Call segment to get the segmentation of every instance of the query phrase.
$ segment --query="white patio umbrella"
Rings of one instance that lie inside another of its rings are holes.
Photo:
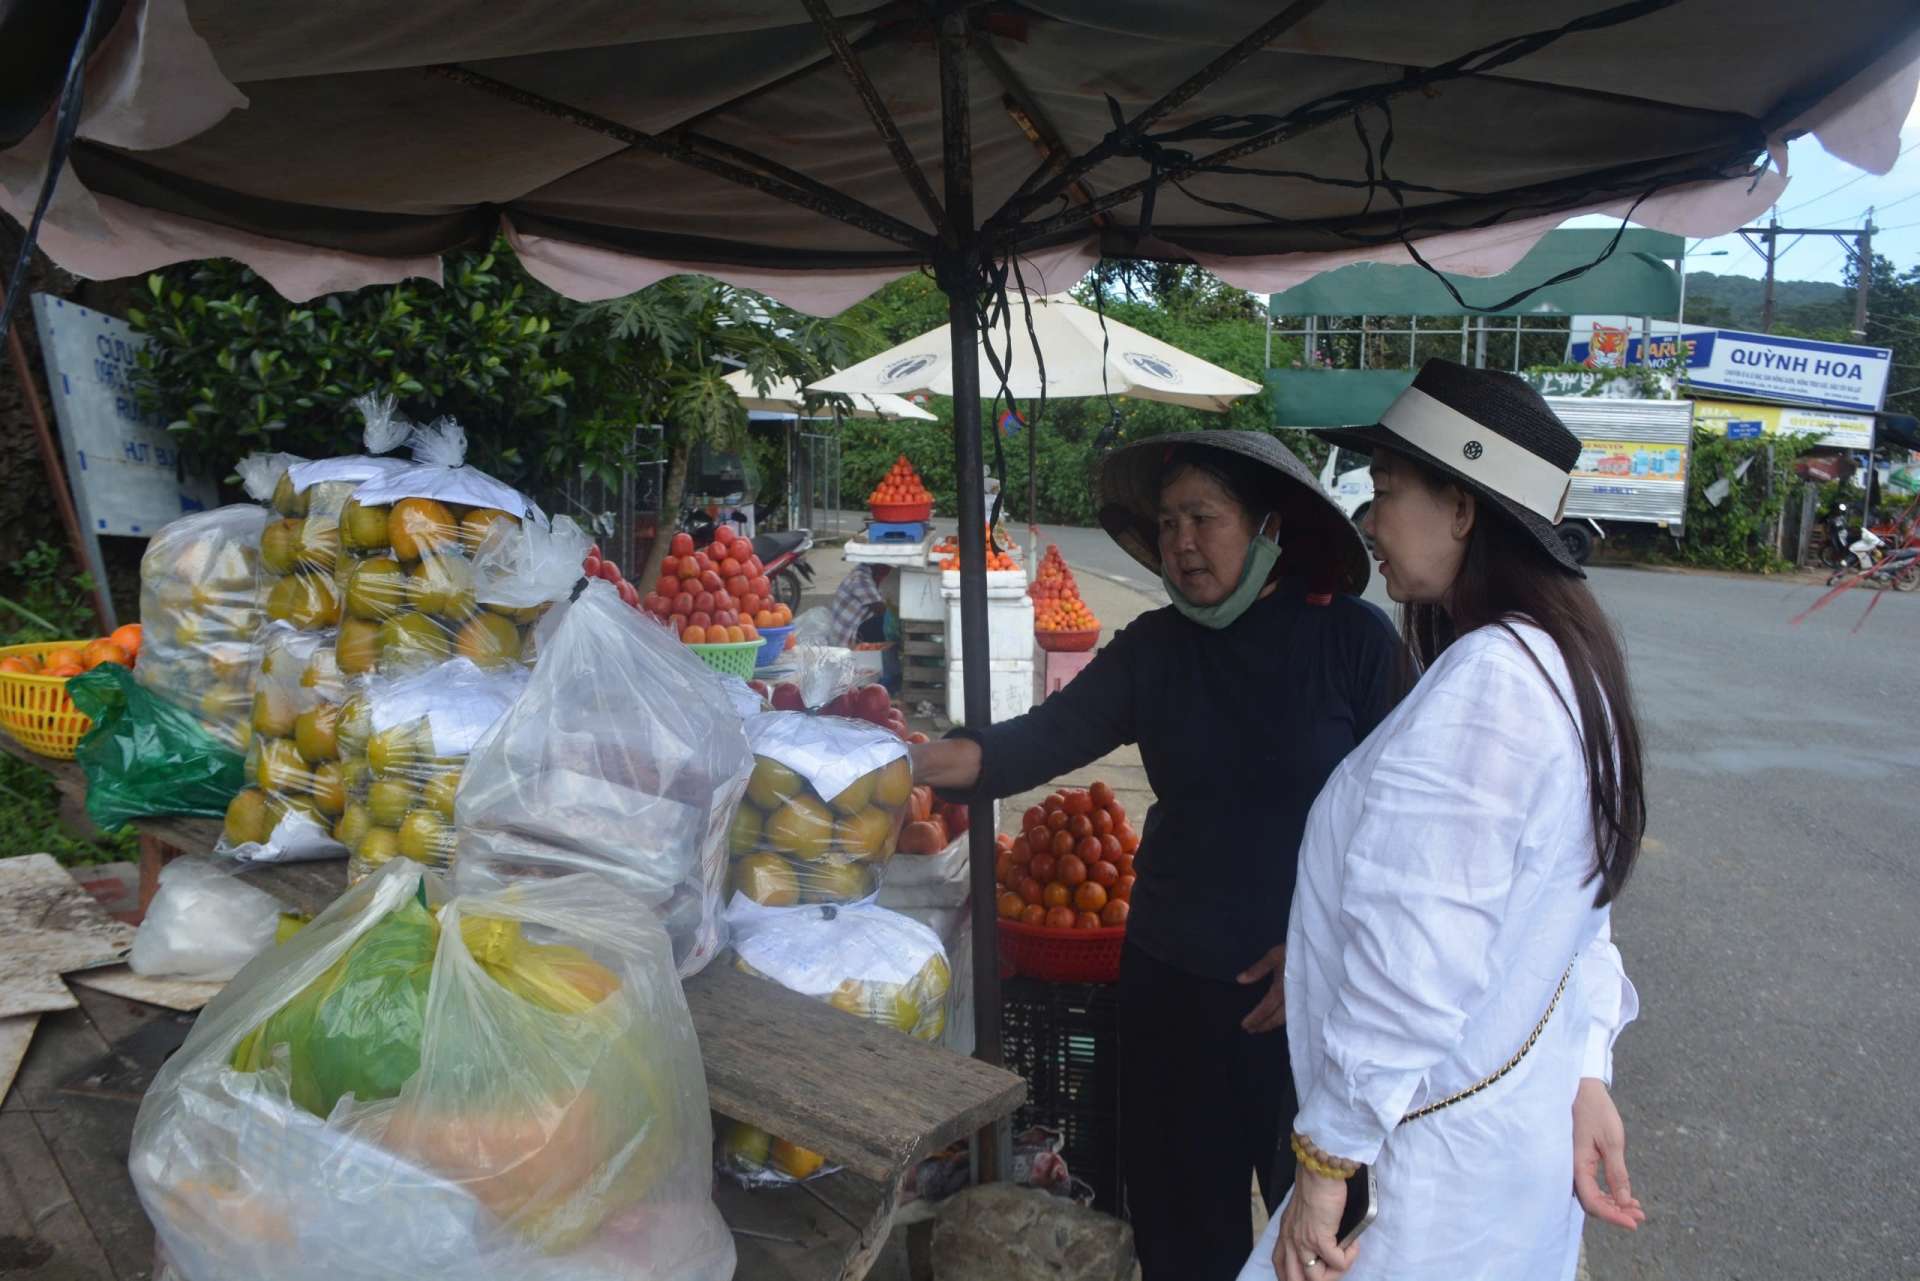
[[[734,389],[746,409],[785,414],[806,415],[822,411],[818,402],[811,408],[806,403],[806,396],[797,379],[787,378],[773,380],[762,394],[747,371],[743,369],[727,374],[724,380]],[[871,395],[852,395],[854,410],[843,415],[857,418],[937,420],[936,415],[915,405],[900,395],[880,393]]]
[[[1045,395],[1051,399],[1120,395],[1165,402],[1213,412],[1226,412],[1238,398],[1258,393],[1263,386],[1108,317],[1103,324],[1100,315],[1063,294],[1031,296],[1033,335],[1028,334],[1024,312],[1017,294],[1010,300],[1011,340],[1005,325],[981,336],[980,388],[989,395],[999,388],[988,346],[1009,372],[1008,387],[1016,399],[1036,398],[1042,391],[1041,364],[1045,374]],[[944,395],[953,394],[953,346],[950,326],[943,326],[807,386],[809,391],[870,394],[923,392]],[[1034,358],[1036,337],[1041,359]]]

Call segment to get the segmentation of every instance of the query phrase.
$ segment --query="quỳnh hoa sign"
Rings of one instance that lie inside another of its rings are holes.
[[[1696,389],[1722,390],[1795,402],[1870,412],[1881,408],[1891,366],[1891,350],[1884,349],[1722,330],[1712,335],[1710,348],[1700,363],[1689,360],[1688,381]]]
[[[82,526],[90,540],[101,535],[149,537],[180,516],[218,503],[215,487],[203,477],[181,476],[177,448],[165,426],[140,410],[130,379],[137,352],[147,341],[123,320],[38,292],[31,297],[70,483]]]

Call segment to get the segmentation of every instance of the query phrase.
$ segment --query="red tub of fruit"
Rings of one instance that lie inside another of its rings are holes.
[[[1134,880],[1132,861],[1139,839],[1110,786],[1098,781],[1087,789],[1061,789],[1022,815],[1022,835],[997,837],[996,875],[1000,951],[1003,964],[1028,977],[1057,982],[1112,982],[1118,979],[1119,959]]]

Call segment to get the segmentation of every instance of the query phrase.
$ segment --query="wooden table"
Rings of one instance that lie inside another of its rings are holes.
[[[701,1047],[711,1107],[718,1113],[752,1124],[821,1154],[843,1172],[782,1190],[747,1192],[722,1179],[717,1203],[736,1234],[742,1280],[829,1281],[862,1278],[885,1243],[904,1175],[923,1157],[1005,1116],[1026,1100],[1026,1082],[1010,1072],[926,1044],[721,964],[712,964],[683,985]],[[345,861],[334,860],[249,867],[238,875],[299,911],[318,914],[345,888]],[[141,903],[149,903],[160,867],[172,856],[208,853],[221,833],[217,820],[177,817],[136,820],[141,836]],[[36,756],[0,732],[0,748],[47,771],[61,790],[84,801],[86,777],[74,763]]]

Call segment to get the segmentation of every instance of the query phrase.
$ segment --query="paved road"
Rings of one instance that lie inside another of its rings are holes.
[[[1854,635],[1870,594],[1852,591],[1798,627],[1788,622],[1822,593],[1778,581],[1598,568],[1590,581],[1626,638],[1648,743],[1651,820],[1647,852],[1615,915],[1615,929],[1644,1009],[1618,1045],[1616,1096],[1629,1128],[1631,1170],[1651,1219],[1637,1234],[1590,1228],[1588,1267],[1594,1281],[1920,1276],[1920,876],[1920,596],[1885,595]],[[1158,585],[1097,530],[1045,529],[1074,567],[1150,590]],[[1386,605],[1377,578],[1367,596]]]

